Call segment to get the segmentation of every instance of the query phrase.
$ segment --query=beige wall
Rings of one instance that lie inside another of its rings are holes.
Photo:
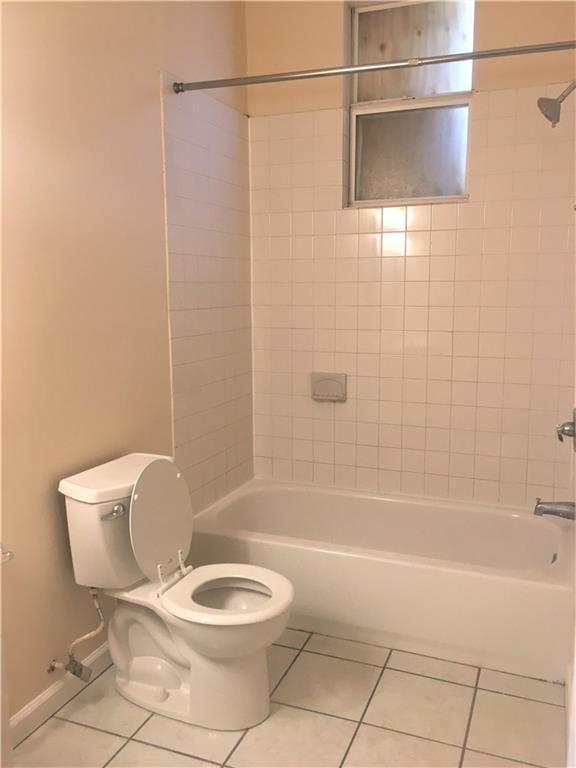
[[[164,207],[160,121],[159,70],[164,67],[184,78],[242,73],[245,67],[242,5],[233,3],[5,3],[3,8],[4,136],[4,405],[3,536],[18,557],[4,570],[4,630],[13,713],[56,679],[45,672],[50,658],[63,658],[70,640],[92,627],[94,617],[87,591],[74,585],[66,537],[64,502],[55,489],[60,477],[131,450],[172,452]],[[242,108],[242,92],[218,94]]]
[[[509,2],[498,0],[487,0],[477,3],[475,37],[475,49],[483,49],[525,45],[546,42],[575,39],[575,3],[562,0],[529,1],[517,0]],[[574,52],[564,52],[511,57],[481,62],[476,65],[474,88],[482,91],[494,89],[515,88],[571,80],[575,77]]]
[[[346,37],[348,32],[350,10],[345,2],[284,2],[248,0],[246,13],[247,63],[249,74],[255,74],[342,65],[346,63],[349,47]],[[575,6],[572,2],[549,0],[535,2],[520,0],[505,2],[498,0],[483,0],[477,2],[475,48],[480,49],[522,45],[574,38]],[[574,78],[574,55],[568,51],[560,53],[514,57],[478,63],[475,68],[475,88],[482,91],[497,88],[514,88],[568,80]],[[346,78],[327,78],[293,83],[252,86],[248,94],[248,112],[252,116],[341,107],[345,100]]]
[[[349,11],[343,2],[285,2],[250,0],[246,5],[247,74],[258,74],[342,65],[348,46],[344,44],[348,33]],[[248,113],[252,116],[338,107],[342,105],[344,78],[336,77],[268,85],[253,86],[248,89]]]

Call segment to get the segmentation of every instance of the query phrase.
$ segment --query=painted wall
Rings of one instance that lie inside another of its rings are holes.
[[[237,3],[73,3],[3,3],[4,188],[3,405],[3,537],[18,556],[4,571],[3,627],[13,713],[56,680],[45,672],[50,658],[63,657],[71,639],[92,627],[95,619],[87,591],[75,586],[67,546],[64,501],[55,491],[59,478],[131,450],[172,453],[172,442],[166,248],[160,109],[160,69],[167,69],[186,79],[245,71],[243,8]],[[218,94],[242,108],[243,94]]]
[[[171,334],[174,401],[174,431],[176,459],[186,478],[195,511],[199,510],[253,476],[251,305],[251,287],[248,140],[248,118],[242,113],[217,101],[207,93],[188,93],[184,98],[176,95],[167,86],[164,97],[164,132],[165,140]]]
[[[477,3],[475,27],[475,49],[486,49],[575,39],[576,29],[576,4],[562,0],[483,0]],[[567,81],[574,77],[576,61],[574,51],[561,52],[504,58],[475,63],[474,87],[481,91],[496,89],[513,88]]]
[[[348,38],[351,11],[345,2],[281,2],[248,0],[246,14],[246,30],[248,49],[247,65],[249,75],[347,64],[350,49]],[[575,3],[564,1],[476,0],[475,49],[483,49],[573,39],[575,28]],[[253,86],[248,89],[248,113],[253,116],[341,107],[346,101],[347,78],[328,78],[303,82]],[[474,87],[481,91],[499,88],[513,88],[569,80],[574,76],[574,53],[562,52],[553,54],[523,56],[475,63]]]
[[[346,3],[320,0],[316,2],[290,2],[270,0],[248,0],[246,8],[247,74],[259,74],[343,65],[348,49],[347,41],[349,32],[349,12]],[[248,88],[248,115],[258,115],[338,107],[343,106],[345,78],[335,77],[307,81],[253,86]]]

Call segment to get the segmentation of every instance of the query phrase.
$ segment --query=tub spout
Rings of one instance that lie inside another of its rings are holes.
[[[575,520],[575,502],[558,501],[560,502],[553,501],[547,502],[537,498],[534,510],[534,514],[539,516],[546,515],[551,515],[560,517],[566,519]]]

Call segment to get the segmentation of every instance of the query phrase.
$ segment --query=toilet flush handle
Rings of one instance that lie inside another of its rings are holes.
[[[122,504],[115,504],[111,512],[106,514],[102,516],[101,520],[105,521],[109,521],[117,519],[125,514],[126,510],[125,506]]]

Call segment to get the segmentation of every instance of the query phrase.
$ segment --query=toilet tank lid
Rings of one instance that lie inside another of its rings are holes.
[[[61,480],[57,489],[68,498],[87,503],[93,504],[116,500],[131,496],[134,484],[144,468],[157,459],[166,459],[173,461],[172,457],[162,455],[139,453],[131,453]]]

